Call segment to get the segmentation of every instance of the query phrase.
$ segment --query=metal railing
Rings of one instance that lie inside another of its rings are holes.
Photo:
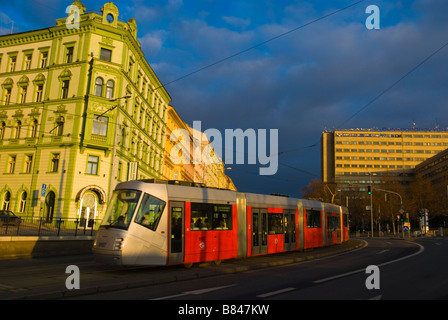
[[[66,218],[53,218],[51,221],[44,217],[22,217],[19,219],[14,219],[2,217],[0,221],[0,236],[81,236],[85,235],[90,236],[94,235],[100,224],[100,220],[96,219],[92,219],[88,220],[84,219]]]

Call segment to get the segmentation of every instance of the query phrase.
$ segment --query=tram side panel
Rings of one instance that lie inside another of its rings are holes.
[[[238,246],[237,240],[238,236],[237,209],[237,205],[221,205],[205,203],[192,203],[186,202],[185,209],[185,263],[192,263],[221,260],[236,258],[238,253]],[[227,218],[219,218],[225,215]]]

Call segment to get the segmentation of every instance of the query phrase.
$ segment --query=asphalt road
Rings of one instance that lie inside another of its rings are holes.
[[[360,241],[353,240],[348,244],[298,253],[291,253],[225,262],[218,266],[211,265],[186,269],[182,267],[122,268],[100,265],[93,262],[91,255],[40,259],[0,261],[0,299],[55,299],[114,300],[179,301],[212,301],[220,306],[229,301],[255,301],[263,303],[275,300],[349,300],[448,299],[448,277],[446,277],[446,265],[448,265],[448,238],[429,238],[410,241],[383,239],[364,239]],[[67,265],[76,265],[81,271],[80,290],[67,290],[66,281],[69,276],[66,272]],[[376,266],[378,271],[366,274],[366,268],[371,265]],[[366,282],[376,284],[375,288],[370,289],[366,288]]]
[[[369,300],[448,299],[448,278],[445,273],[448,262],[448,239],[436,238],[411,242],[399,240],[366,239],[368,243],[366,247],[338,255],[317,259],[231,274],[187,281],[178,282],[94,295],[87,297],[91,299],[172,300],[217,300],[221,301],[238,300],[248,301],[257,300]],[[377,266],[376,272],[366,272],[367,266]],[[366,286],[367,281],[370,285],[370,289]]]

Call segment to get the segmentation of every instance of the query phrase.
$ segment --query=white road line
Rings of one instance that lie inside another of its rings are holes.
[[[218,287],[208,288],[189,291],[174,295],[162,297],[151,299],[149,300],[164,300],[179,297],[189,295],[198,295],[214,291],[234,286],[234,284],[225,286]]]
[[[384,250],[383,250],[377,253],[377,254],[381,254],[390,250],[386,249]]]
[[[280,294],[282,293],[291,291],[297,289],[295,288],[286,288],[284,289],[279,290],[272,292],[267,293],[259,295],[258,295],[255,297],[264,298],[275,295]]]
[[[336,279],[344,277],[358,273],[363,272],[365,272],[365,268],[361,269],[360,269],[349,272],[343,274],[337,275],[330,277],[314,281],[312,282],[317,284]],[[424,247],[417,243],[413,243],[420,247],[418,251],[417,252],[407,256],[397,259],[380,264],[378,267],[383,266],[397,262],[410,258],[419,254],[423,252],[424,251]]]

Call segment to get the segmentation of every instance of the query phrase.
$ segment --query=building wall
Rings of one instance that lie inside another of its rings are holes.
[[[118,20],[119,15],[118,8],[111,2],[102,7],[103,14],[82,12],[80,29],[67,29],[65,23],[66,18],[58,19],[54,27],[0,37],[0,83],[1,87],[0,118],[0,204],[26,216],[60,217],[86,217],[86,213],[101,218],[110,192],[118,182],[134,178],[161,178],[166,127],[167,109],[170,97],[145,59],[136,36],[137,30],[136,22],[132,19],[125,23]],[[129,176],[130,168],[139,167],[134,176]],[[114,18],[111,24],[106,19],[107,14],[112,14]],[[22,91],[27,88],[26,99],[22,102]],[[20,136],[16,138],[18,122],[21,128]],[[96,84],[97,79],[103,79],[102,87]],[[110,62],[104,54],[111,50]],[[27,68],[29,55],[32,63]],[[40,196],[45,185],[45,196]],[[16,68],[11,70],[14,59]],[[22,200],[25,191],[27,196]],[[54,205],[51,198],[54,194]]]

